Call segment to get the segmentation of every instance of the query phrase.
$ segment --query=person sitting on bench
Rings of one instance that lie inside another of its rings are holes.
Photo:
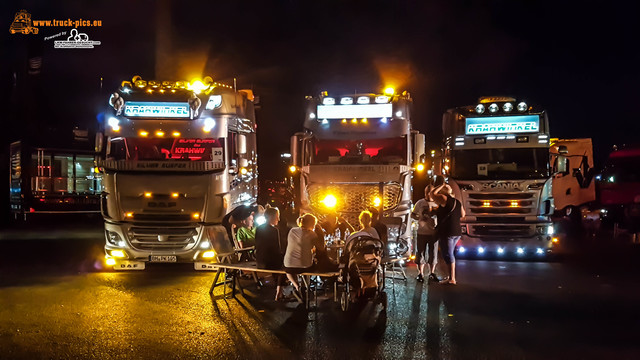
[[[300,287],[298,282],[297,275],[308,271],[312,268],[313,262],[313,247],[317,236],[314,231],[318,219],[313,214],[304,214],[298,221],[299,226],[290,230],[288,236],[288,243],[286,253],[284,259],[284,265],[287,277],[291,282],[294,287],[293,295],[301,302],[303,298]]]

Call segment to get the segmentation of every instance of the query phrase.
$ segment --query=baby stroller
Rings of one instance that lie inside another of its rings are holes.
[[[359,236],[352,239],[347,242],[339,264],[340,276],[338,280],[340,286],[343,290],[340,295],[340,303],[342,311],[347,311],[351,300],[356,300],[369,299],[381,297],[384,286],[385,277],[382,262],[382,258],[384,250],[384,245],[381,240],[368,236]]]

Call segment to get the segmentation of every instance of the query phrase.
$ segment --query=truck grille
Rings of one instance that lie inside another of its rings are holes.
[[[514,215],[537,214],[537,203],[533,193],[518,192],[518,193],[469,193],[467,202],[469,213],[475,215]]]
[[[326,185],[314,184],[309,185],[307,190],[311,208],[316,212],[327,212],[322,201],[326,195],[331,194],[337,198],[336,211],[343,213],[359,214],[361,211],[373,206],[375,197],[379,197],[382,202],[383,211],[395,209],[398,206],[402,192],[402,186],[398,183],[392,182],[390,183],[345,184],[335,183]]]
[[[128,237],[133,248],[140,250],[158,250],[163,251],[186,250],[193,246],[196,242],[197,228],[197,224],[192,222],[189,215],[179,214],[134,214],[133,219],[133,223],[129,231]]]

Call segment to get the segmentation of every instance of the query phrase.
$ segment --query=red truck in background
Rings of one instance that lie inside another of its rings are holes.
[[[596,177],[598,181],[599,200],[603,210],[603,221],[616,229],[623,228],[632,233],[636,233],[640,232],[640,146],[633,146],[616,149],[609,155],[601,174]]]

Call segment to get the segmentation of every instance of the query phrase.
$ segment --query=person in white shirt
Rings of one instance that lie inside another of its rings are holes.
[[[437,218],[435,212],[438,206],[431,197],[432,185],[425,186],[425,197],[417,201],[411,215],[413,219],[418,220],[418,224],[416,244],[416,262],[418,266],[418,275],[416,280],[420,282],[424,282],[424,269],[426,264],[430,265],[427,267],[428,275],[429,282],[439,282],[440,280],[435,273],[436,263],[437,265],[438,239],[436,235],[436,228]]]
[[[317,218],[311,214],[303,214],[299,220],[299,226],[290,230],[288,234],[287,248],[284,258],[284,266],[287,277],[291,282],[294,287],[293,295],[302,303],[302,295],[300,290],[300,286],[298,282],[298,275],[310,270],[313,265],[313,249],[317,236],[314,230],[317,223]]]

